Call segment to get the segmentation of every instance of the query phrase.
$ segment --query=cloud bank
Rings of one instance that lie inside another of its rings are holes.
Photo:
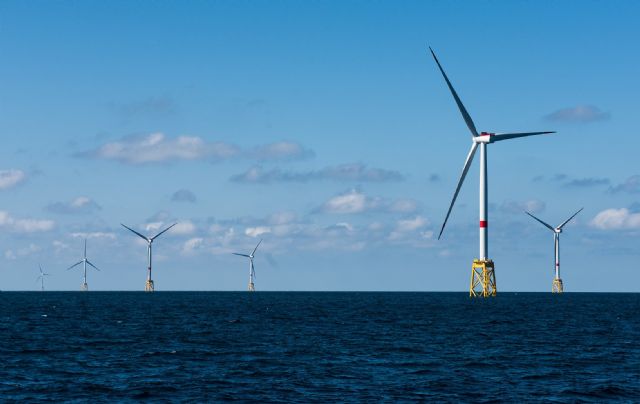
[[[393,213],[411,213],[417,211],[419,207],[417,202],[411,199],[404,199],[390,200],[378,197],[369,197],[362,192],[355,189],[352,189],[344,193],[335,196],[329,199],[316,209],[314,213],[349,214],[356,214],[371,211]]]
[[[138,165],[142,164],[167,163],[181,161],[194,161],[203,160],[213,162],[217,162],[233,158],[246,158],[258,160],[291,160],[304,159],[313,156],[313,152],[293,142],[278,142],[265,145],[252,149],[244,150],[234,144],[223,142],[211,142],[196,136],[187,136],[169,137],[162,133],[154,133],[142,136],[129,136],[114,142],[109,142],[93,150],[75,154],[79,157],[117,161],[126,164]]]
[[[8,189],[12,188],[25,181],[27,177],[25,173],[21,170],[15,169],[10,169],[6,170],[0,170],[0,190]]]
[[[594,227],[603,230],[637,229],[640,229],[640,213],[633,213],[625,208],[618,209],[612,208],[600,212],[592,219],[591,224]]]
[[[67,202],[56,202],[49,205],[44,208],[51,213],[64,214],[84,214],[93,213],[97,211],[101,210],[101,206],[94,201],[90,198],[85,196],[80,196],[71,201]]]
[[[579,106],[564,108],[549,114],[544,118],[547,120],[556,122],[579,123],[587,123],[608,120],[611,118],[611,114],[607,112],[604,112],[597,107],[592,105],[579,105]]]
[[[52,230],[55,226],[55,222],[51,220],[42,220],[29,218],[25,219],[17,219],[13,217],[6,211],[0,211],[0,228],[4,228],[17,233],[29,233],[44,232]]]
[[[194,193],[191,191],[187,189],[181,189],[175,192],[174,192],[171,198],[171,201],[176,202],[183,202],[194,203],[198,200],[197,199]]]
[[[356,163],[354,164],[346,164],[326,167],[319,170],[306,171],[302,172],[288,171],[284,171],[278,168],[264,171],[261,167],[253,167],[243,173],[232,176],[229,181],[240,183],[261,184],[284,182],[293,182],[304,183],[314,181],[331,180],[331,181],[380,182],[398,182],[404,180],[404,176],[400,173],[395,171],[377,168],[370,168],[363,164]]]
[[[640,175],[633,175],[625,180],[625,182],[612,187],[608,190],[612,193],[618,193],[622,192],[631,194],[640,193]]]

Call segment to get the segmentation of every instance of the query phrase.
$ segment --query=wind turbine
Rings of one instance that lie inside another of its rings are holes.
[[[147,237],[136,231],[121,223],[122,226],[129,230],[143,239],[148,242],[148,275],[145,287],[146,292],[154,292],[154,283],[151,278],[152,266],[152,244],[154,240],[177,224],[177,222],[170,226],[160,232],[151,238]]]
[[[476,150],[480,148],[479,210],[479,258],[473,260],[470,289],[470,296],[493,296],[497,293],[495,279],[494,264],[492,260],[488,258],[488,208],[487,157],[487,145],[499,141],[529,136],[553,133],[552,131],[534,132],[506,133],[478,132],[474,123],[448,78],[438,60],[433,50],[429,48],[434,59],[459,109],[466,124],[472,135],[472,144],[464,164],[462,172],[438,237],[440,239],[459,192],[475,155]]]
[[[72,269],[78,265],[83,264],[83,283],[81,287],[81,291],[88,291],[87,276],[87,263],[96,270],[100,271],[96,266],[87,259],[87,241],[85,238],[84,243],[84,256],[82,260],[74,264],[68,268],[67,267],[67,271]]]
[[[235,255],[241,256],[249,258],[249,269],[250,267],[249,278],[248,291],[252,292],[255,291],[254,281],[255,275],[255,270],[253,261],[255,253],[262,241],[262,239],[261,239],[254,249],[249,255],[240,253],[232,253]]]
[[[560,277],[560,267],[559,258],[560,252],[559,237],[562,232],[562,228],[574,218],[578,214],[585,208],[581,208],[575,213],[561,224],[555,228],[546,223],[532,214],[525,211],[525,213],[546,227],[554,233],[555,261],[555,277],[553,281],[552,288],[552,293],[563,293],[563,283]]]
[[[41,291],[44,291],[44,280],[45,276],[51,276],[50,274],[43,272],[43,270],[40,264],[39,265],[39,269],[40,275],[37,277],[36,282],[40,281],[41,283]]]

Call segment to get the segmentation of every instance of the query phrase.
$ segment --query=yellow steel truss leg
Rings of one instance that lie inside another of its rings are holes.
[[[495,296],[497,292],[494,268],[494,264],[492,260],[483,260],[475,259],[472,266],[470,286],[470,297],[484,297]]]
[[[145,292],[154,292],[154,284],[153,280],[147,280],[145,286]]]
[[[248,285],[248,291],[253,292],[255,291],[255,287],[253,282],[250,282]]]
[[[553,280],[552,291],[552,293],[563,293],[563,283],[561,279],[559,278],[557,278]]]

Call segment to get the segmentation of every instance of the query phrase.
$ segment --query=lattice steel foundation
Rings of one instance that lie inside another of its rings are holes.
[[[563,281],[559,278],[557,278],[553,280],[552,289],[552,293],[563,293]]]
[[[470,297],[484,297],[495,296],[497,292],[494,268],[494,264],[492,260],[484,260],[474,259],[472,267],[470,289]]]

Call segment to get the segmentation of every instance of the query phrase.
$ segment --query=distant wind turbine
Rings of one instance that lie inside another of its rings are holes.
[[[575,213],[561,224],[555,228],[528,212],[525,213],[546,227],[554,233],[555,264],[555,277],[553,281],[552,288],[552,293],[563,293],[563,282],[560,276],[560,264],[559,260],[560,250],[559,237],[562,232],[562,228],[574,218],[578,214],[585,208],[581,208]]]
[[[77,266],[83,263],[83,283],[81,287],[81,291],[88,291],[87,276],[87,264],[99,271],[100,271],[96,266],[87,259],[87,241],[85,238],[84,243],[84,255],[83,259],[69,267],[67,271],[72,269]]]
[[[241,256],[249,258],[249,267],[250,271],[249,274],[249,278],[248,291],[252,292],[255,291],[254,280],[255,276],[255,272],[254,263],[253,261],[255,253],[262,241],[262,239],[261,239],[254,249],[249,255],[240,253],[232,253],[235,255]]]
[[[555,133],[550,131],[515,133],[500,133],[478,132],[473,121],[445,73],[433,50],[429,48],[434,59],[459,109],[466,124],[472,135],[472,145],[465,161],[461,175],[437,239],[441,237],[457,197],[474,157],[476,150],[480,147],[480,155],[479,226],[480,230],[479,239],[479,258],[473,261],[470,290],[470,297],[480,296],[484,297],[493,296],[497,293],[495,279],[494,264],[492,260],[488,258],[488,208],[487,157],[487,145],[495,142],[528,136]]]
[[[145,291],[150,292],[154,292],[154,283],[151,276],[152,272],[152,244],[154,240],[177,224],[177,222],[170,226],[160,232],[154,236],[149,238],[121,223],[121,225],[143,239],[148,242],[148,275],[147,280],[145,286]]]
[[[47,276],[52,276],[49,274],[44,272],[40,264],[39,265],[39,271],[40,273],[36,280],[36,282],[40,281],[41,283],[41,291],[43,291],[45,290],[44,285],[44,278]]]

